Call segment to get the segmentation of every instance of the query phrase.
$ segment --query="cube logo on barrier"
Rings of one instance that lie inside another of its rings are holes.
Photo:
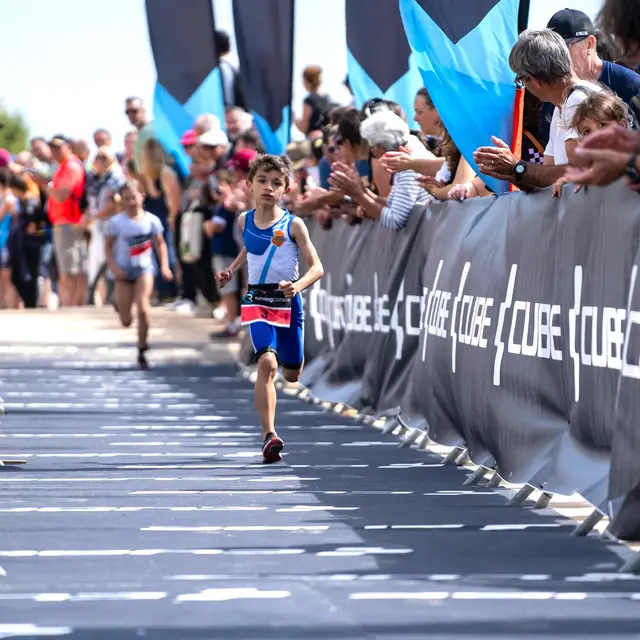
[[[329,348],[334,349],[336,344],[335,333],[341,332],[368,333],[394,333],[396,348],[395,357],[397,361],[402,358],[405,336],[420,336],[419,322],[424,304],[424,296],[405,295],[404,278],[400,284],[393,308],[389,309],[389,295],[379,295],[378,274],[373,272],[373,295],[351,293],[342,295],[331,294],[331,273],[327,274],[323,279],[312,286],[308,293],[309,314],[314,330],[315,341],[322,342],[326,338]],[[349,285],[353,281],[351,274],[346,274],[345,280]]]
[[[580,373],[582,367],[593,367],[621,371],[623,377],[640,379],[640,364],[629,362],[629,346],[632,328],[640,323],[640,312],[617,307],[595,306],[582,303],[583,267],[578,265],[574,267],[574,306],[563,311],[560,304],[514,298],[519,265],[512,264],[504,298],[497,306],[494,298],[466,293],[465,288],[472,265],[470,261],[464,264],[456,292],[439,289],[438,284],[444,261],[440,260],[431,289],[425,289],[421,327],[422,332],[421,359],[426,360],[429,336],[445,339],[451,336],[451,368],[456,373],[458,343],[484,349],[492,342],[496,348],[493,370],[493,384],[500,387],[502,366],[506,355],[563,361],[563,318],[568,326],[568,338],[565,351],[573,362],[574,394],[576,403],[580,397]],[[638,266],[634,266],[630,278],[629,301],[634,292]],[[491,334],[493,325],[496,329],[491,341]]]

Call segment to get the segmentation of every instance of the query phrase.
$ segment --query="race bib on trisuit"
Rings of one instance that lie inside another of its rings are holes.
[[[130,265],[134,267],[138,267],[142,265],[151,258],[152,242],[152,233],[135,236],[128,239],[129,249],[129,255]]]
[[[262,288],[258,285],[250,288],[247,294],[243,297],[241,305],[241,321],[242,325],[248,325],[257,322],[264,322],[273,326],[280,327],[289,327],[291,323],[291,299],[287,298],[282,291],[276,288]]]

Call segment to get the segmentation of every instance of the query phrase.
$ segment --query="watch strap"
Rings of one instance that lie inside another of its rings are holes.
[[[640,172],[637,167],[639,154],[632,154],[625,170],[625,174],[629,180],[630,184],[636,185],[640,184]]]

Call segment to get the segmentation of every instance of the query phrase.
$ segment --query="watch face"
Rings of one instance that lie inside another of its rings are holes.
[[[524,165],[520,164],[517,164],[515,168],[515,173],[519,175],[520,175],[524,174],[525,170],[525,169]]]

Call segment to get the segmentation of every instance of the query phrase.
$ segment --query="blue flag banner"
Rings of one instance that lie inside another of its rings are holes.
[[[256,128],[268,153],[283,154],[290,140],[294,34],[294,0],[261,0],[257,3],[244,0],[233,0],[234,29],[241,74]]]
[[[154,135],[176,159],[183,173],[187,171],[190,161],[180,144],[183,133],[193,127],[195,119],[201,114],[208,113],[216,115],[224,129],[224,107],[222,87],[214,38],[214,18],[211,0],[190,0],[177,8],[175,0],[146,0],[146,10],[150,41],[157,72],[157,83],[155,88],[153,109]]]
[[[410,121],[413,113],[413,106],[416,93],[424,85],[420,73],[406,38],[398,5],[391,0],[349,0],[345,3],[348,74],[349,83],[359,109],[370,98],[382,98],[394,101],[401,105]]]
[[[399,0],[404,29],[426,87],[443,122],[465,159],[477,169],[473,161],[473,153],[478,147],[491,144],[491,136],[496,136],[512,146],[515,93],[515,79],[508,62],[509,54],[518,37],[520,0]],[[483,177],[487,185],[497,193],[503,193],[509,189],[505,182]]]

